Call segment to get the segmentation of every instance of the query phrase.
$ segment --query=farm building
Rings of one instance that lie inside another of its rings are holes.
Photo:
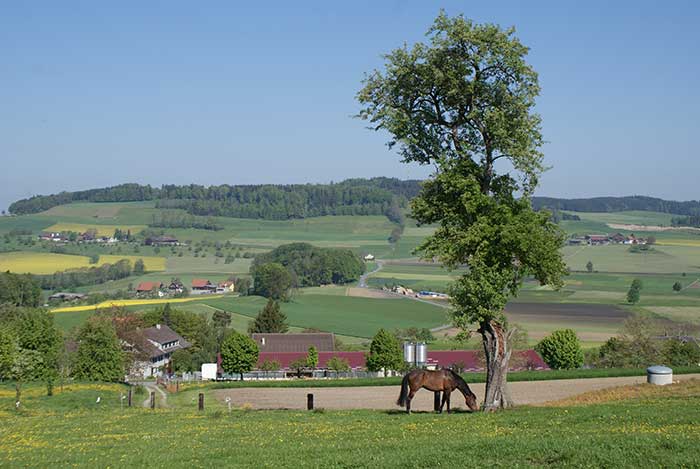
[[[198,294],[207,293],[214,293],[218,287],[207,279],[192,279],[192,293]]]
[[[168,290],[172,293],[180,293],[184,291],[184,285],[178,280],[173,280],[168,286]]]
[[[158,246],[178,246],[179,244],[178,239],[170,236],[160,236],[152,238],[146,240],[145,244],[149,245]]]
[[[483,356],[480,352],[472,350],[456,350],[452,351],[427,351],[427,369],[452,368],[460,372],[480,372],[485,370],[485,364]],[[351,352],[338,352],[320,351],[317,369],[326,371],[328,362],[333,356],[345,360],[353,371],[366,369],[366,352],[361,351]],[[545,370],[549,368],[535,350],[513,351],[510,364],[510,371],[529,370]],[[276,361],[280,364],[280,371],[292,371],[289,365],[296,360],[306,358],[307,351],[285,352],[270,352],[261,350],[258,360],[258,368],[265,362]]]
[[[68,238],[60,233],[61,232],[42,232],[39,236],[40,241],[41,240],[48,241],[60,242],[64,242],[68,241]]]
[[[158,324],[142,331],[143,337],[147,340],[144,342],[147,349],[145,351],[148,355],[148,361],[142,361],[135,363],[133,373],[148,377],[161,375],[168,364],[173,353],[177,350],[189,348],[191,344],[166,325]]]
[[[159,298],[164,294],[160,291],[163,286],[161,282],[157,282],[142,282],[137,286],[136,291],[138,295],[144,295],[149,294],[157,290]]]
[[[229,280],[221,282],[217,285],[216,292],[219,293],[233,293],[235,289],[235,286],[233,281]]]
[[[364,260],[367,261],[373,261],[375,258],[376,257],[372,254],[368,254],[364,256]]]
[[[312,345],[320,352],[330,352],[334,351],[335,341],[333,333],[283,333],[255,333],[251,335],[253,339],[258,344],[261,354],[266,353],[306,353]]]

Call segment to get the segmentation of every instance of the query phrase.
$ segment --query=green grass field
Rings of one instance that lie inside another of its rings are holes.
[[[495,466],[516,467],[548,466],[593,467],[696,467],[697,454],[700,382],[692,381],[683,384],[663,387],[638,386],[591,394],[592,405],[576,399],[561,406],[520,408],[495,414],[473,413],[442,414],[418,413],[408,416],[393,409],[385,411],[249,411],[237,409],[229,413],[205,391],[206,411],[196,412],[195,396],[201,389],[186,390],[168,400],[170,408],[150,410],[138,407],[121,409],[119,402],[125,389],[118,385],[76,384],[50,398],[41,396],[39,389],[29,391],[20,415],[13,410],[11,387],[0,388],[0,411],[2,415],[0,463],[3,467],[278,467],[435,467]],[[146,397],[135,396],[136,402]]]

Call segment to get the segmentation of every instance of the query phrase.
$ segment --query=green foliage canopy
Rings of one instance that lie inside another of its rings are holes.
[[[539,353],[544,361],[553,369],[575,369],[581,367],[584,361],[584,354],[579,340],[574,330],[571,329],[555,330],[548,336],[543,339],[535,346],[535,350]]]
[[[228,338],[224,341],[221,347],[222,368],[226,372],[240,374],[242,379],[242,374],[251,371],[257,363],[259,352],[258,344],[250,338],[236,331],[232,331]]]
[[[400,344],[397,338],[385,329],[381,328],[375,335],[372,340],[366,362],[368,371],[379,371],[384,369],[385,375],[388,370],[399,370],[404,367],[403,356],[403,352]]]

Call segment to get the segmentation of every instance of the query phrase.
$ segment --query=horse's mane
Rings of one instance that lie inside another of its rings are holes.
[[[459,389],[460,389],[472,395],[474,395],[473,393],[464,379],[456,372],[452,369],[446,369],[446,371],[449,371],[457,383]]]

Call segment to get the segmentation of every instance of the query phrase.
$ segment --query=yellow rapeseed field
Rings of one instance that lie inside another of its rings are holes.
[[[10,271],[16,273],[51,274],[58,271],[89,266],[89,258],[85,256],[59,254],[49,253],[27,252],[20,251],[20,252],[0,253],[0,272]]]
[[[117,228],[118,228],[124,231],[130,230],[134,234],[143,230],[147,226],[141,225],[94,225],[74,223],[57,223],[45,229],[44,231],[51,232],[71,231],[81,233],[83,233],[90,229],[96,229],[98,236],[112,236]]]
[[[97,309],[101,309],[113,307],[148,305],[171,303],[183,303],[205,299],[219,298],[224,296],[222,295],[206,295],[206,298],[198,298],[194,297],[186,298],[158,299],[142,299],[120,300],[109,300],[93,305],[88,305],[56,308],[50,311],[54,313],[86,311]]]
[[[48,253],[21,251],[17,252],[0,253],[0,272],[9,271],[15,273],[29,273],[43,275],[65,270],[91,266],[89,258],[84,256]],[[166,269],[166,261],[165,257],[148,256],[101,255],[97,265],[108,263],[114,263],[122,259],[129,259],[133,265],[139,259],[143,259],[146,271],[162,271]]]

